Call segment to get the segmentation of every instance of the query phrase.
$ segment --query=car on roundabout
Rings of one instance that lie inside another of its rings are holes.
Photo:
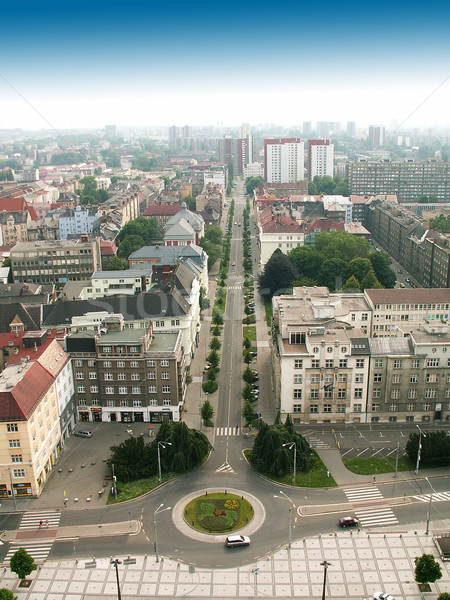
[[[248,536],[238,535],[231,535],[226,537],[225,544],[228,547],[249,546],[250,544],[250,539]]]
[[[339,519],[339,526],[345,528],[343,527],[359,526],[359,519],[358,519],[354,517],[347,516]]]

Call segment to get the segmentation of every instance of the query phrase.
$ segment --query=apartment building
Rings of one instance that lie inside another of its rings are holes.
[[[334,144],[331,144],[329,139],[323,140],[308,140],[308,179],[311,180],[316,176],[329,176],[333,177],[334,173]]]
[[[93,421],[128,422],[148,422],[157,423],[169,420],[180,421],[186,393],[186,381],[184,353],[181,341],[181,333],[152,333],[151,329],[143,330],[125,329],[122,315],[111,315],[104,319],[100,333],[82,332],[69,335],[66,340],[67,350],[72,358],[74,375],[78,420],[82,422]]]
[[[97,209],[84,209],[80,206],[78,206],[73,209],[68,208],[59,218],[59,238],[64,241],[70,237],[79,236],[83,234],[91,234],[93,230],[93,225],[98,217]]]
[[[77,240],[30,242],[19,242],[10,251],[14,283],[53,283],[60,288],[68,281],[77,281],[89,279],[94,272],[101,267],[99,240],[87,241]]]
[[[252,137],[251,134],[244,138],[232,138],[228,136],[218,140],[219,161],[228,165],[231,161],[233,165],[235,175],[242,175],[244,168],[247,164],[252,162]]]
[[[379,161],[372,161],[362,160],[358,162],[351,162],[349,166],[349,181],[350,193],[358,195],[393,194],[397,195],[399,202],[411,202],[423,195],[435,195],[439,202],[450,202],[450,163],[431,159],[421,162],[415,162],[409,159],[404,161],[393,161],[386,159]]]
[[[274,139],[264,139],[264,168],[265,178],[268,183],[290,183],[304,180],[305,176],[304,169],[304,144],[300,138],[274,138]]]

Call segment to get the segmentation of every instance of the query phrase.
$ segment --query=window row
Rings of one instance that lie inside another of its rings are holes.
[[[132,401],[127,399],[122,399],[119,401],[109,399],[105,402],[107,407],[116,407],[114,406],[127,407],[131,406],[134,407],[140,407],[144,406],[143,401],[139,399],[133,399]],[[98,407],[102,406],[98,400],[93,400],[90,402],[83,398],[78,399],[78,406],[82,407],[93,406]],[[158,399],[154,398],[149,400],[148,403],[149,406],[158,406],[159,403],[163,406],[171,406],[172,404],[170,398],[166,398],[158,403]]]
[[[114,367],[121,368],[126,368],[127,364],[127,361],[120,360],[116,361],[103,360],[98,362],[105,368],[110,368]],[[158,361],[161,367],[169,367],[169,359],[162,359]],[[138,368],[142,361],[129,361],[129,367],[134,368]],[[156,359],[146,359],[146,365],[152,367],[156,366]],[[75,367],[83,367],[84,363],[83,360],[77,359],[74,361]],[[87,366],[91,367],[95,366],[95,360],[87,360]]]
[[[145,393],[145,387],[139,386],[131,386],[131,388],[128,386],[118,386],[116,391],[114,386],[105,386],[105,394],[112,394],[116,393],[121,394],[127,394],[131,392],[133,394],[138,394]],[[86,386],[80,384],[77,388],[77,393],[82,394],[86,393]],[[161,388],[162,393],[170,393],[170,385],[162,385]],[[90,386],[89,389],[90,393],[98,393],[99,391],[98,386]],[[148,386],[148,393],[157,393],[157,386]]]

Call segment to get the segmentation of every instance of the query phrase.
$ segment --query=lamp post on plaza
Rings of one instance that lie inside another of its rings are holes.
[[[322,600],[325,600],[326,594],[326,587],[327,571],[328,567],[332,564],[325,560],[321,563],[320,563],[324,568],[324,578],[323,583]]]
[[[292,509],[293,503],[290,497],[282,491],[280,489],[279,493],[283,495],[281,497],[274,494],[274,498],[277,498],[286,499],[290,502],[289,509],[289,529],[288,544],[288,548],[291,548],[292,538]]]
[[[291,450],[292,449],[294,449],[294,457],[293,474],[292,485],[296,486],[296,453],[297,455],[296,446],[296,442],[289,442],[281,445],[283,446],[281,447],[287,447]]]
[[[426,535],[430,534],[429,533],[430,520],[431,514],[431,510],[433,497],[433,493],[436,493],[427,476],[425,479],[429,485],[431,489],[431,492],[428,506],[426,524]]]
[[[159,441],[157,447],[158,468],[158,480],[160,484],[162,479],[161,474],[161,466],[160,451],[160,447],[165,448],[166,448],[166,444],[170,446],[173,445],[169,442],[163,442]]]
[[[161,508],[165,505],[162,502],[154,512],[153,524],[154,526],[154,546],[155,552],[156,562],[159,562],[158,548],[157,529],[157,525],[156,518],[157,514],[158,514],[171,509],[171,507]]]

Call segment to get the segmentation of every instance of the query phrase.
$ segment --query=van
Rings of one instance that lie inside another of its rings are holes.
[[[74,433],[75,436],[79,437],[88,438],[92,437],[93,432],[88,430],[79,430]]]

